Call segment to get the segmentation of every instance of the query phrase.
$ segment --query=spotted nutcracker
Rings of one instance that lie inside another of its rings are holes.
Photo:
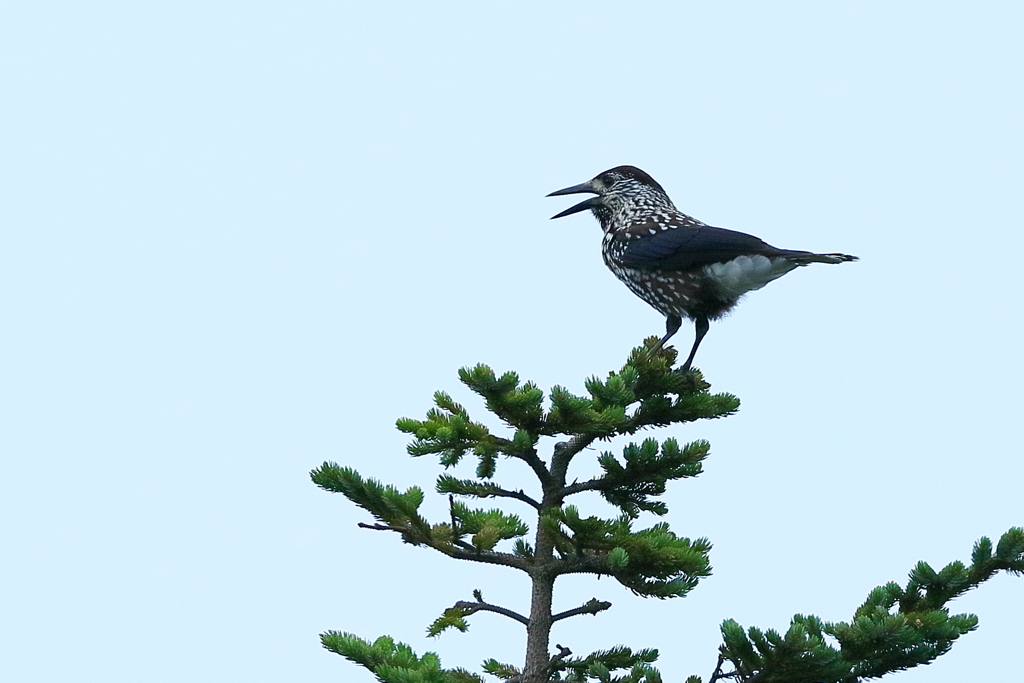
[[[682,370],[689,370],[698,347],[709,328],[709,321],[720,318],[732,309],[745,293],[758,289],[798,267],[814,263],[835,264],[858,259],[854,256],[836,253],[822,254],[776,248],[751,235],[710,226],[678,211],[660,184],[643,171],[633,166],[620,166],[604,172],[587,182],[554,192],[547,196],[589,193],[596,195],[552,217],[559,218],[589,209],[599,221],[603,231],[602,252],[605,263],[617,277],[637,295],[667,317],[665,335],[655,348],[660,348],[677,332],[684,316],[695,321],[696,335],[693,346]]]

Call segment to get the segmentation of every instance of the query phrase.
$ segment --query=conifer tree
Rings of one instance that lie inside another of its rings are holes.
[[[578,396],[557,385],[548,394],[510,371],[498,376],[485,364],[460,370],[459,377],[511,431],[511,438],[495,435],[444,392],[434,393],[435,406],[423,420],[402,418],[396,426],[413,437],[407,451],[413,456],[435,455],[446,470],[468,457],[476,458],[475,478],[461,479],[442,473],[434,484],[437,493],[448,497],[449,519],[430,522],[418,512],[425,493],[418,486],[402,491],[329,461],[311,473],[316,485],[342,494],[377,520],[361,527],[398,534],[404,542],[433,549],[453,559],[495,564],[528,574],[532,584],[528,614],[486,602],[480,591],[446,609],[426,630],[432,636],[449,629],[467,630],[469,617],[478,612],[494,612],[526,626],[526,659],[522,666],[485,659],[482,672],[511,683],[574,682],[661,683],[656,650],[617,645],[579,657],[560,645],[551,653],[550,632],[555,621],[606,611],[612,604],[595,598],[567,612],[552,613],[552,594],[557,577],[567,574],[608,575],[640,597],[674,598],[686,595],[711,573],[708,539],[677,536],[665,522],[639,526],[641,512],[663,517],[669,509],[662,498],[670,481],[698,476],[711,445],[700,440],[681,445],[673,438],[628,443],[618,457],[607,451],[597,457],[602,474],[586,481],[570,480],[570,463],[593,443],[646,429],[728,416],[740,407],[736,396],[711,393],[699,370],[679,372],[672,347],[652,352],[653,337],[617,372],[585,381],[587,396]],[[955,639],[977,627],[975,615],[949,615],[947,603],[1000,571],[1024,573],[1024,529],[1012,528],[994,546],[987,537],[976,542],[969,566],[955,561],[937,572],[923,561],[913,568],[905,588],[893,582],[873,589],[849,622],[828,623],[814,616],[795,615],[785,633],[723,622],[718,664],[708,683],[723,679],[754,683],[855,683],[930,662],[950,649]],[[320,636],[324,647],[372,671],[383,683],[478,683],[485,677],[462,669],[444,669],[435,653],[417,656],[411,647],[383,635],[372,642],[346,632],[328,631]],[[526,464],[538,481],[535,492],[509,488],[496,481],[498,462],[510,459]],[[582,516],[569,499],[587,493],[601,495],[618,513],[612,517]],[[485,498],[504,498],[524,506],[530,524],[520,516],[463,502]],[[546,454],[537,450],[541,437],[567,437]],[[701,676],[690,676],[685,683],[702,683]]]

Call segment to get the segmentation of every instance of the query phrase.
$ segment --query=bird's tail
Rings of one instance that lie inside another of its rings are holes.
[[[799,265],[806,265],[812,263],[819,263],[836,264],[846,262],[850,262],[860,260],[855,256],[838,253],[818,254],[812,253],[798,252],[789,257],[789,260]]]

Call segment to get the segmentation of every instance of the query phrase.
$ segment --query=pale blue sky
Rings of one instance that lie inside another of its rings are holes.
[[[424,414],[434,389],[448,389],[480,419],[483,408],[456,383],[457,367],[478,362],[581,391],[584,377],[619,367],[632,346],[663,329],[662,318],[615,280],[600,261],[598,225],[587,215],[547,221],[570,202],[543,196],[620,164],[637,164],[661,182],[682,210],[715,225],[754,233],[779,247],[858,254],[861,263],[801,269],[747,298],[732,317],[713,326],[695,362],[715,386],[744,400],[736,418],[657,433],[713,441],[705,475],[669,491],[670,519],[678,533],[712,538],[715,574],[683,601],[642,601],[610,582],[573,577],[559,584],[557,610],[595,596],[615,603],[610,613],[559,623],[553,639],[581,653],[618,643],[660,649],[666,682],[711,673],[722,619],[783,629],[795,611],[846,620],[873,586],[905,577],[914,563],[967,559],[974,539],[1024,523],[1022,437],[1021,189],[1024,185],[1024,4],[1008,2],[430,3],[34,2],[0,5],[0,446],[5,470],[0,480],[0,671],[18,683],[65,681],[372,681],[371,675],[319,648],[317,633],[334,628],[372,637],[386,633],[474,670],[485,656],[519,662],[523,629],[494,615],[477,615],[469,634],[424,638],[426,624],[474,588],[514,609],[526,605],[525,580],[511,572],[454,562],[355,526],[367,516],[309,483],[307,471],[329,458],[402,486],[433,481],[436,464],[408,458],[393,419]],[[946,682],[1011,676],[1005,654],[1020,648],[1024,580],[1000,577],[953,606],[979,615],[982,624],[935,664],[892,680]]]

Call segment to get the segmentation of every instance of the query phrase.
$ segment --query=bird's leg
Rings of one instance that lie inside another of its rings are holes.
[[[681,373],[689,371],[699,345],[709,329],[709,322],[708,318],[704,316],[695,318],[695,326],[696,334],[694,344],[686,361],[680,369]]]
[[[663,347],[666,342],[679,330],[682,320],[680,316],[676,315],[669,315],[666,320],[666,334],[660,341],[659,348]]]
[[[650,349],[650,354],[653,354],[660,350],[669,339],[677,332],[681,325],[682,320],[680,316],[676,315],[668,315],[666,321],[666,335],[660,339],[654,347]]]

